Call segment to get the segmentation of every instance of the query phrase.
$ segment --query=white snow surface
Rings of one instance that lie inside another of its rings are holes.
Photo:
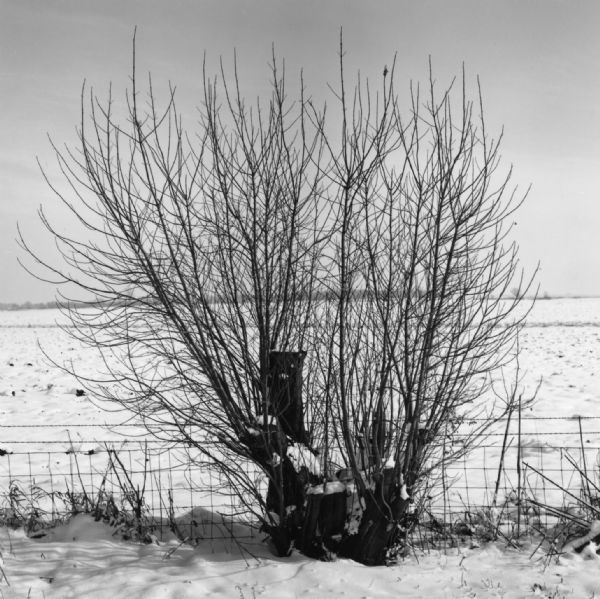
[[[416,598],[479,598],[562,597],[587,598],[600,595],[600,572],[598,562],[574,554],[545,569],[542,563],[529,560],[527,552],[519,552],[494,545],[481,548],[440,551],[410,557],[392,567],[367,567],[348,560],[325,563],[309,559],[297,553],[288,558],[277,558],[270,554],[265,544],[258,541],[242,549],[229,543],[202,542],[194,547],[173,541],[155,545],[143,545],[115,539],[107,525],[95,522],[89,516],[77,516],[66,525],[53,529],[46,538],[37,540],[26,537],[23,531],[0,530],[0,544],[4,562],[3,569],[10,586],[4,580],[0,589],[5,599],[37,598],[56,599],[80,598],[94,599],[117,598],[138,599],[254,598],[275,599],[344,597],[355,598],[401,597]]]
[[[145,545],[119,539],[113,529],[86,516],[78,516],[39,539],[28,538],[23,530],[0,529],[0,598],[76,598],[178,599],[206,597],[243,599],[309,597],[408,597],[479,598],[562,597],[583,598],[600,597],[600,560],[591,547],[580,554],[568,553],[546,565],[539,552],[531,560],[532,546],[518,551],[500,543],[480,547],[416,552],[395,566],[370,568],[344,559],[325,564],[295,553],[289,558],[274,557],[260,537],[250,540],[200,541],[194,546],[166,538],[158,544]],[[93,356],[79,348],[53,325],[58,314],[55,310],[0,312],[0,426],[0,449],[18,450],[17,441],[43,447],[49,437],[63,438],[68,426],[76,423],[94,426],[122,422],[123,414],[107,412],[74,394],[79,383],[47,362],[37,345],[37,341],[58,360],[71,358],[93,373],[95,365]],[[540,377],[544,378],[532,413],[541,416],[600,416],[600,299],[540,300],[530,316],[521,341],[521,367],[527,373],[524,383],[531,388]],[[72,434],[71,444],[78,452],[101,448],[90,436]],[[34,425],[24,433],[8,426]],[[55,431],[34,427],[39,424],[54,425]],[[600,523],[593,522],[590,533],[600,531]],[[597,442],[590,432],[590,443]]]

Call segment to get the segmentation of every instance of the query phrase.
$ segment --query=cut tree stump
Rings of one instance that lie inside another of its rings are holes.
[[[345,490],[330,492],[324,492],[317,486],[318,492],[308,493],[304,518],[304,524],[301,535],[296,544],[299,549],[307,555],[321,559],[325,559],[328,550],[334,550],[339,543],[345,527],[347,515],[347,494]],[[329,484],[339,484],[334,482]]]

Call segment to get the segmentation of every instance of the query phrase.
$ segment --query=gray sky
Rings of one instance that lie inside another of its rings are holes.
[[[53,298],[53,287],[36,282],[15,261],[20,252],[15,241],[17,220],[39,249],[47,247],[35,214],[39,204],[52,211],[56,201],[41,178],[35,159],[36,155],[52,175],[55,169],[47,134],[59,144],[73,141],[80,113],[80,91],[84,79],[102,96],[112,80],[114,93],[122,96],[130,76],[132,31],[137,26],[138,70],[151,73],[158,86],[170,80],[177,85],[178,104],[188,122],[192,122],[199,95],[203,55],[206,50],[209,67],[214,70],[221,55],[229,63],[236,48],[244,87],[250,97],[266,89],[271,43],[285,60],[291,84],[302,66],[308,88],[316,97],[326,97],[326,81],[335,81],[339,30],[343,26],[346,51],[346,69],[377,80],[397,52],[397,90],[405,94],[410,80],[425,81],[430,54],[436,78],[446,84],[465,62],[468,77],[481,76],[488,130],[497,133],[504,124],[503,166],[514,165],[514,181],[524,190],[533,184],[528,200],[518,215],[516,234],[524,267],[529,268],[541,261],[540,289],[551,294],[600,295],[600,2],[593,0],[253,0],[0,0],[0,302],[46,301]]]

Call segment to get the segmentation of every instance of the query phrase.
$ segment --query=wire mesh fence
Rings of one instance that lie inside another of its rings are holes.
[[[66,427],[37,425],[0,425],[0,519],[7,523],[34,521],[40,528],[81,511],[106,514],[107,502],[111,502],[115,512],[136,511],[143,515],[145,527],[161,538],[170,530],[183,538],[219,539],[232,536],[235,525],[235,536],[255,535],[255,524],[241,503],[238,494],[226,482],[212,463],[191,447],[144,437],[145,429],[133,427],[114,427],[100,438],[85,433],[90,430],[98,430],[97,425],[78,425]],[[239,467],[247,469],[250,476],[254,474],[252,464],[240,462]]]
[[[132,426],[114,426],[98,435],[99,425],[0,425],[0,515],[2,522],[29,521],[41,526],[61,520],[78,511],[107,510],[111,501],[116,510],[142,511],[148,527],[159,539],[172,530],[182,537],[211,539],[240,538],[257,535],[257,523],[240,498],[238,492],[200,452],[179,444],[167,444],[149,436],[146,430]],[[534,509],[541,525],[550,526],[557,515],[584,497],[600,496],[600,417],[553,418],[524,417],[498,423],[482,443],[467,456],[445,466],[432,475],[432,483],[421,503],[429,517],[445,524],[462,521],[486,509],[500,509],[518,514],[512,521],[519,523],[524,510]],[[252,463],[241,460],[236,464],[260,487],[267,488],[267,480]],[[472,422],[444,441],[450,448],[459,446],[468,435],[468,429]]]
[[[592,477],[598,476],[600,443],[600,418],[576,416],[571,418],[555,417],[526,417],[500,422],[484,441],[465,458],[447,467],[446,476],[450,511],[456,511],[462,505],[491,505],[494,496],[520,489],[540,498],[548,504],[560,504],[564,499],[561,487],[575,493],[579,492],[580,473],[574,464],[578,465]]]

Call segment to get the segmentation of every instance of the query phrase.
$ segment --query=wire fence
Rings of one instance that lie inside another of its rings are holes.
[[[572,464],[569,456],[577,463],[590,468],[590,475],[598,472],[598,453],[600,449],[600,417],[585,417],[578,416],[570,418],[558,417],[528,417],[514,420],[510,423],[500,422],[479,447],[458,463],[447,468],[448,479],[458,477],[453,487],[457,492],[461,491],[473,498],[475,503],[484,503],[500,483],[500,489],[516,489],[521,479],[521,486],[544,490],[544,486],[534,481],[535,470],[568,486],[574,483],[573,475],[577,473]]]
[[[236,491],[201,453],[183,445],[165,443],[147,435],[145,430],[130,425],[110,427],[98,434],[99,426],[94,424],[66,425],[0,425],[0,520],[6,523],[14,521],[30,522],[33,529],[61,520],[77,511],[107,509],[108,504],[134,511],[142,508],[149,529],[160,538],[174,531],[183,538],[236,539],[257,535],[257,524]],[[523,498],[527,498],[528,509],[537,506],[536,517],[542,526],[550,526],[558,514],[585,496],[600,495],[600,417],[525,417],[499,423],[476,449],[466,457],[445,466],[431,478],[436,484],[425,491],[425,510],[430,518],[447,524],[464,520],[489,509],[518,512],[517,522],[525,510]],[[252,463],[241,461],[236,465],[266,491],[267,480]],[[447,440],[449,450],[456,449],[466,437],[470,424]]]
[[[129,438],[114,428],[101,438],[87,436],[84,431],[98,427],[94,425],[77,425],[70,427],[35,425],[6,425],[0,428],[0,521],[35,522],[33,528],[42,528],[80,511],[85,511],[110,516],[111,505],[115,514],[138,511],[143,516],[145,528],[161,539],[171,531],[184,538],[220,539],[235,536],[252,536],[256,533],[255,526],[240,501],[238,494],[226,482],[212,463],[191,447],[143,437],[144,429],[137,429],[135,437]],[[253,464],[239,463],[240,468],[253,469]],[[35,428],[35,442],[26,437]]]

